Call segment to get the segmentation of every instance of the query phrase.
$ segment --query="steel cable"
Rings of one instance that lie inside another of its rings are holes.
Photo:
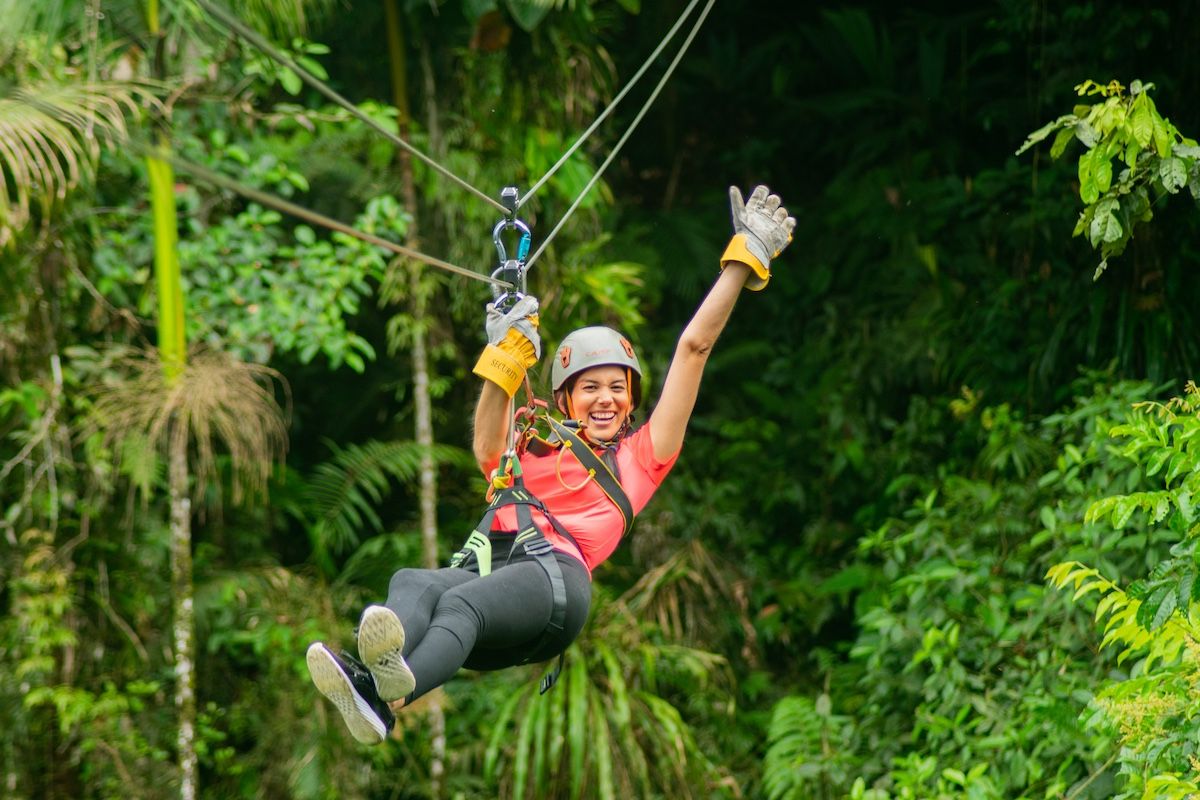
[[[412,259],[446,271],[505,288],[512,288],[512,284],[453,264],[358,229],[311,210],[240,183],[233,179],[184,160],[164,151],[130,141],[131,148],[144,155],[164,160],[180,171],[187,172],[204,181],[229,190],[267,206],[322,227],[337,231]]]
[[[583,143],[615,109],[624,97],[633,87],[674,37],[686,19],[701,0],[692,0],[644,63],[619,93],[596,119],[578,138],[560,158],[520,199],[517,205],[518,210],[545,184]]]
[[[200,6],[214,16],[231,31],[245,38],[271,58],[289,69],[305,82],[334,103],[345,109],[365,124],[384,136],[390,141],[424,162],[437,172],[491,205],[506,215],[509,211],[498,201],[451,172],[439,163],[375,121],[321,80],[310,73],[252,29],[247,26],[229,11],[211,0],[197,0]]]
[[[714,4],[716,0],[708,0],[680,48],[646,101],[626,131],[618,141],[611,152],[582,190],[580,194],[526,263],[526,270],[534,264],[604,172],[645,115],[657,97],[688,49]]]

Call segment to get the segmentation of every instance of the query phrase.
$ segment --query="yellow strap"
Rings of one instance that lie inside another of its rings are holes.
[[[515,356],[496,346],[489,344],[485,348],[473,369],[474,374],[497,385],[506,392],[509,397],[513,397],[523,381],[526,373],[526,368]]]
[[[587,469],[587,475],[582,482],[575,486],[569,486],[565,481],[561,473],[561,462],[564,454],[569,450],[574,454],[571,441],[564,440],[559,450],[556,460],[556,476],[563,487],[569,491],[576,491],[582,488],[591,480],[595,477],[595,470],[591,469]]]
[[[770,275],[768,266],[761,263],[749,250],[746,244],[748,237],[744,234],[734,234],[721,258],[722,269],[729,262],[734,261],[743,263],[750,267],[753,274],[746,280],[746,287],[753,291],[760,291],[767,285]]]

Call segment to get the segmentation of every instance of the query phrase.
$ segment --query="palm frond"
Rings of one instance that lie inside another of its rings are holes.
[[[733,613],[740,629],[745,635],[744,655],[752,661],[753,627],[748,616],[743,577],[738,574],[736,568],[715,558],[698,538],[680,546],[675,543],[658,543],[658,551],[671,553],[665,561],[647,570],[621,599],[641,619],[650,619],[677,641],[713,643],[721,635],[720,620],[734,621]]]
[[[162,361],[152,349],[119,358],[115,364],[125,376],[123,381],[96,390],[91,427],[103,431],[105,442],[111,445],[133,436],[144,436],[159,446],[190,451],[197,495],[218,475],[215,454],[219,447],[228,452],[233,471],[233,501],[264,490],[275,463],[281,461],[287,449],[286,412],[276,401],[274,384],[278,379],[286,395],[287,388],[278,373],[264,366],[239,362],[228,354],[204,350],[195,353],[172,384],[165,379]]]
[[[806,697],[789,696],[782,699],[773,710],[768,732],[768,747],[764,763],[763,787],[769,800],[797,800],[810,796],[814,786],[804,767],[820,760],[823,745],[822,726],[813,701]]]
[[[493,724],[484,757],[485,779],[496,781],[502,794],[516,798],[560,796],[609,798],[665,796],[685,797],[732,797],[739,793],[726,774],[704,755],[683,712],[670,698],[689,696],[708,709],[717,708],[719,697],[728,696],[733,677],[726,662],[717,654],[651,640],[621,601],[612,601],[600,610],[585,639],[569,650],[567,667],[553,692],[541,695],[534,680],[506,702]]]
[[[393,482],[411,483],[417,478],[423,448],[413,441],[373,441],[341,448],[331,444],[334,453],[332,459],[318,466],[310,482],[309,491],[313,509],[313,534],[316,548],[322,552],[341,552],[358,544],[362,530],[382,531],[383,523],[376,509],[392,489]],[[444,445],[434,445],[433,452],[434,462],[462,467],[474,466],[471,455],[460,448]]]
[[[35,204],[44,216],[73,189],[92,174],[100,149],[127,138],[129,121],[140,117],[140,102],[155,102],[147,86],[125,82],[70,84],[44,82],[33,86],[19,87],[6,96],[0,97],[0,248],[10,243],[14,235],[28,224]]]

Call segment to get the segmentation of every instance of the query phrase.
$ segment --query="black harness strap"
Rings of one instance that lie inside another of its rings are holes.
[[[552,592],[552,609],[550,619],[539,641],[531,650],[531,654],[523,663],[531,663],[533,655],[552,643],[561,649],[555,670],[542,678],[539,692],[543,694],[556,683],[563,667],[566,648],[570,645],[565,636],[565,622],[567,602],[566,586],[561,567],[554,554],[554,548],[534,522],[530,508],[536,508],[544,514],[558,534],[568,541],[582,554],[578,544],[571,535],[526,488],[519,473],[514,472],[511,486],[496,491],[483,517],[462,548],[451,558],[450,567],[462,567],[473,554],[481,577],[490,574],[492,563],[492,547],[489,535],[497,511],[504,506],[515,506],[518,528],[513,546],[520,544],[526,553],[541,566],[550,581]]]

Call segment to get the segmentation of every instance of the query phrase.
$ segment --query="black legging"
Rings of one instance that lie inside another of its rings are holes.
[[[400,569],[391,578],[386,606],[397,614],[405,629],[404,655],[417,683],[409,701],[448,681],[462,667],[479,670],[492,670],[554,658],[566,645],[547,641],[536,653],[550,619],[553,606],[552,586],[544,568],[519,548],[509,557],[512,536],[493,535],[493,572],[480,578],[471,558],[465,568],[421,569]],[[569,643],[580,633],[588,616],[592,587],[585,567],[574,557],[554,552],[565,582],[567,600],[563,639]]]

